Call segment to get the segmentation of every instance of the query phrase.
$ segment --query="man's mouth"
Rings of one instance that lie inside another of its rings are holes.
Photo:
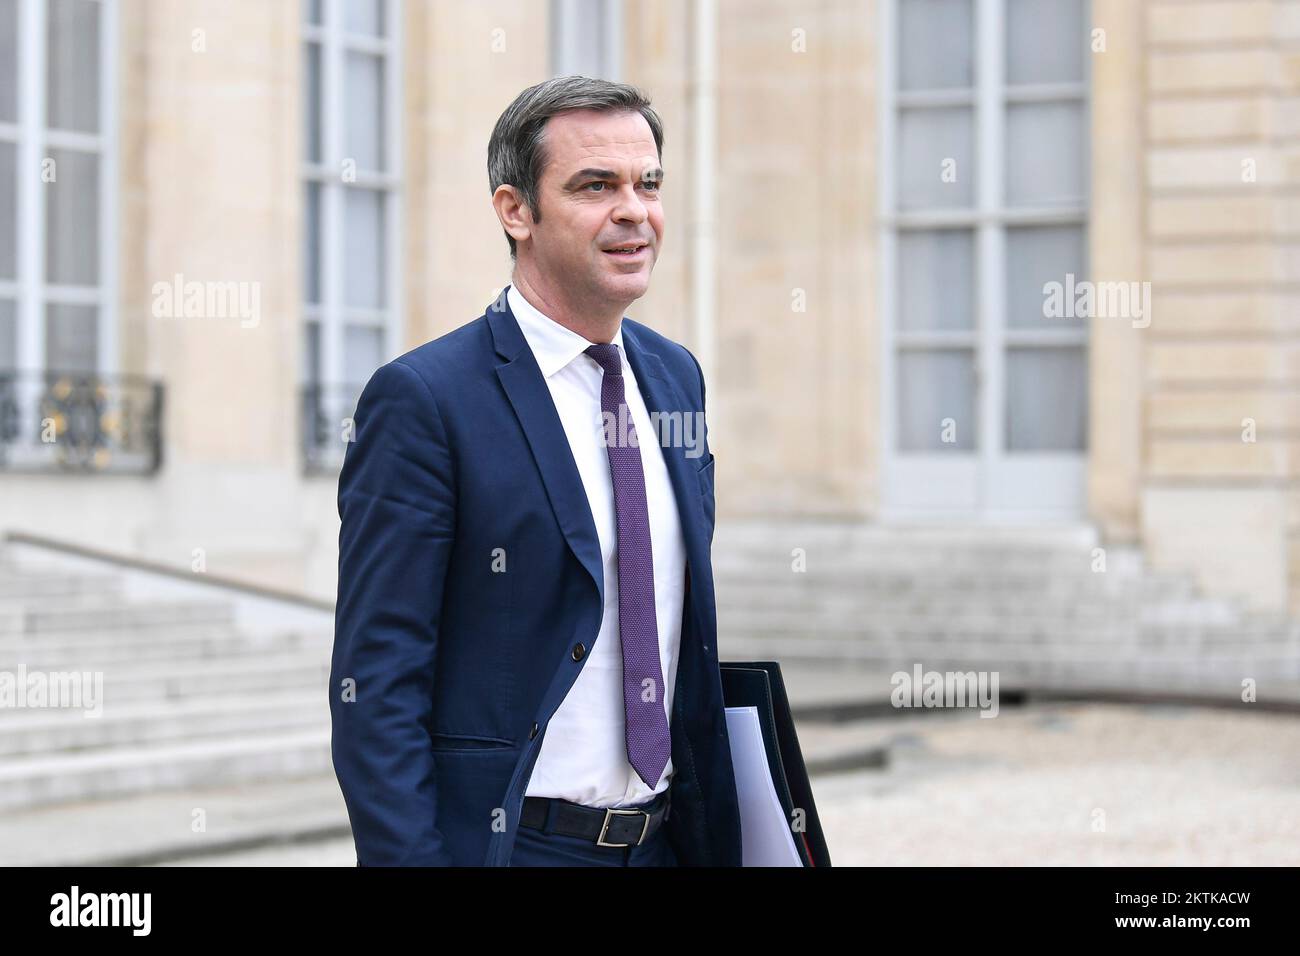
[[[634,259],[642,255],[649,245],[645,243],[633,243],[602,250],[607,254],[620,258],[627,259]]]

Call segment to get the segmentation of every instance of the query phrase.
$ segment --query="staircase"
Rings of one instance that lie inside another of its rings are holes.
[[[1134,549],[1107,547],[1105,572],[1092,571],[1095,537],[1086,529],[1023,531],[904,529],[819,523],[722,523],[714,543],[714,569],[723,660],[767,659],[832,668],[853,663],[869,674],[900,670],[997,670],[1004,686],[1162,691],[1195,690],[1238,696],[1243,676],[1256,679],[1262,700],[1271,681],[1300,681],[1300,629],[1288,618],[1251,613],[1231,602],[1205,597],[1184,576],[1151,571]],[[90,673],[102,677],[102,714],[92,717],[82,708],[0,708],[0,812],[186,788],[272,782],[332,774],[327,696],[333,620],[254,633],[240,626],[235,602],[219,589],[193,586],[188,597],[129,597],[122,572],[44,564],[0,545],[0,674]],[[792,571],[794,548],[804,548],[806,571]],[[880,697],[875,687],[862,689],[863,699]]]
[[[774,658],[789,661],[850,662],[893,670],[998,670],[1003,681],[1050,688],[1120,687],[1138,691],[1214,690],[1239,696],[1242,678],[1253,677],[1261,690],[1267,682],[1300,679],[1300,627],[1287,616],[1249,612],[1233,602],[1207,597],[1184,575],[1150,570],[1137,549],[1107,546],[1104,571],[1093,571],[1096,532],[1080,526],[1055,529],[889,528],[874,525],[803,522],[723,522],[715,536],[713,561],[723,659]],[[806,571],[795,571],[796,547],[803,549]]]
[[[331,632],[326,618],[321,628],[290,630],[254,637],[237,625],[236,603],[221,590],[192,586],[197,596],[151,600],[128,599],[123,571],[71,570],[65,565],[18,558],[12,548],[0,547],[0,674],[48,677],[55,673],[90,675],[76,684],[84,695],[99,689],[99,708],[86,696],[77,707],[0,707],[0,811],[204,785],[263,781],[331,772],[327,696]]]

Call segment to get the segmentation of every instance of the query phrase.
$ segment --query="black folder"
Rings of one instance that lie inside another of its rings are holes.
[[[803,832],[793,832],[796,849],[805,867],[831,866],[828,850],[819,820],[779,665],[776,661],[720,662],[725,707],[756,707],[759,718],[771,777],[787,820],[793,822],[795,807],[804,811]]]

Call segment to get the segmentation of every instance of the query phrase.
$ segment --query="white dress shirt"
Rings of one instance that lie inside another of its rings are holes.
[[[646,802],[668,787],[674,769],[671,757],[654,789],[647,787],[627,760],[618,593],[617,526],[612,480],[604,435],[601,402],[602,368],[585,350],[592,342],[543,315],[511,284],[506,297],[547,383],[585,489],[600,544],[604,581],[604,607],[600,630],[578,677],[551,719],[525,793],[529,796],[556,797],[588,806],[622,806]],[[613,339],[622,357],[626,404],[636,430],[645,479],[654,573],[655,607],[661,666],[665,681],[664,710],[671,721],[685,591],[685,547],[678,509],[663,454],[624,349],[621,326]]]

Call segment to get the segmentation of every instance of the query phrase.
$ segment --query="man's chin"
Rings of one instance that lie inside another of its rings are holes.
[[[613,298],[625,299],[629,301],[642,297],[648,290],[651,274],[649,268],[632,273],[626,273],[618,275],[606,275],[601,278],[600,286]]]

